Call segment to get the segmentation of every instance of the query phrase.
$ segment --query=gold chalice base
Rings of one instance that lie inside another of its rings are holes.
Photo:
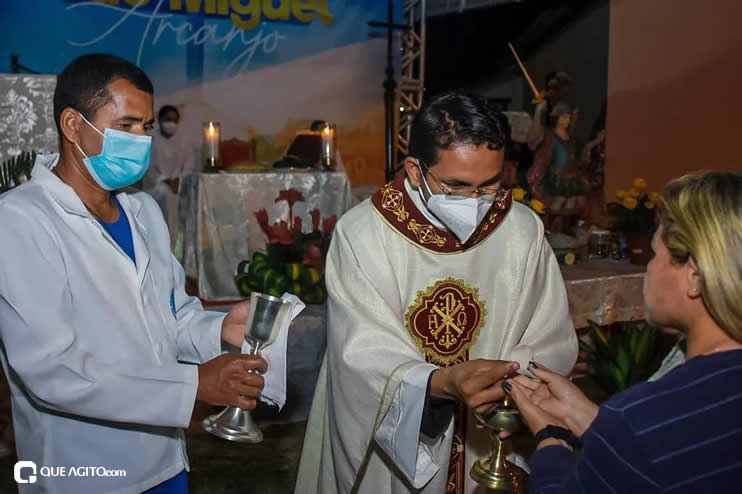
[[[471,478],[481,485],[492,491],[515,494],[524,492],[524,484],[525,474],[517,466],[506,460],[508,449],[498,436],[498,432],[505,431],[515,433],[523,431],[525,427],[520,412],[517,408],[512,408],[507,399],[501,407],[485,416],[476,413],[474,414],[479,423],[490,431],[491,440],[498,444],[488,459],[479,459],[473,465],[470,472]]]
[[[470,472],[471,477],[480,485],[494,491],[513,493],[515,485],[512,477],[507,466],[504,466],[499,470],[496,463],[489,459],[484,460],[480,459],[474,463]]]
[[[520,494],[525,492],[525,481],[527,477],[523,470],[506,459],[507,449],[501,440],[496,439],[499,443],[496,451],[488,459],[480,459],[474,462],[470,471],[470,477],[480,485],[492,491],[513,494]]]

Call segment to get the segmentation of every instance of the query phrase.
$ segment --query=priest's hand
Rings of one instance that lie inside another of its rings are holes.
[[[264,378],[258,373],[250,372],[255,370],[263,374],[267,369],[267,362],[259,356],[226,353],[219,356],[198,366],[199,379],[196,400],[219,406],[237,406],[243,409],[254,409],[264,386]]]
[[[478,359],[468,361],[448,367],[436,369],[433,373],[431,379],[431,395],[438,398],[453,399],[462,401],[470,408],[480,413],[486,412],[505,396],[504,392],[500,383],[506,376],[515,374],[520,366],[517,362]]]
[[[224,319],[222,324],[221,337],[222,341],[240,350],[245,338],[245,326],[249,312],[250,302],[247,300],[242,302],[235,304]]]

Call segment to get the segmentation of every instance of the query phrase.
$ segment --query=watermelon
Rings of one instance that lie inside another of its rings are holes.
[[[262,277],[266,270],[270,268],[271,265],[268,259],[264,254],[256,253],[253,258],[252,262],[250,264],[248,272],[252,275],[256,277]]]
[[[291,293],[292,293],[297,296],[297,297],[302,298],[303,288],[302,284],[298,281],[294,281],[293,283],[292,281],[292,286]]]
[[[306,268],[300,263],[290,263],[285,266],[285,272],[287,277],[292,281],[297,281],[303,279],[305,275]]]
[[[241,274],[246,272],[247,268],[249,267],[250,261],[246,260],[244,260],[239,263],[237,270],[237,274]]]
[[[248,274],[244,273],[240,273],[235,277],[235,281],[237,285],[239,291],[242,296],[247,296],[253,291],[250,282],[250,278]]]
[[[269,288],[277,286],[276,280],[278,276],[283,276],[279,274],[279,273],[272,269],[266,269],[263,273],[261,277],[261,285],[265,291],[269,289]]]
[[[309,284],[314,285],[316,284],[322,279],[322,275],[320,271],[316,268],[311,267],[307,269],[307,280]]]

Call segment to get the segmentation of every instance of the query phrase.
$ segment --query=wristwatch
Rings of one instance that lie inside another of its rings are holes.
[[[554,425],[547,425],[534,436],[537,444],[548,438],[553,438],[565,441],[575,452],[580,449],[582,445],[580,440],[577,436],[567,429],[563,427]]]

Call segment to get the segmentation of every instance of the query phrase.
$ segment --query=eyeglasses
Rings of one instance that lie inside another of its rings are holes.
[[[502,189],[499,182],[491,185],[478,187],[467,186],[449,185],[442,182],[434,175],[430,169],[422,160],[418,159],[418,161],[427,172],[444,194],[448,196],[456,196],[469,197],[474,194],[479,195],[477,196],[496,194],[499,192],[506,192],[506,190]]]

